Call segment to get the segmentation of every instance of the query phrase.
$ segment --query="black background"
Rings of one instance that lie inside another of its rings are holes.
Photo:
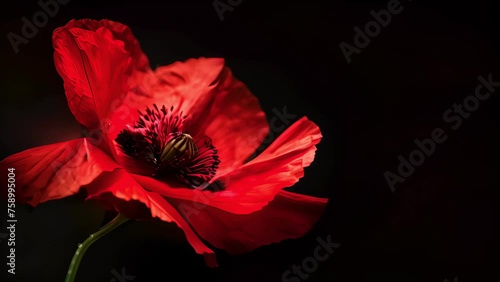
[[[391,21],[348,65],[338,45],[343,41],[352,45],[355,25],[362,28],[373,19],[369,12],[386,8],[388,1],[261,1],[245,0],[231,12],[226,12],[221,22],[210,1],[93,1],[71,0],[26,44],[15,54],[6,36],[10,31],[20,35],[23,15],[29,18],[40,9],[36,1],[2,2],[1,33],[1,158],[28,148],[79,137],[80,128],[67,108],[62,83],[52,63],[51,31],[73,18],[112,19],[129,25],[140,42],[153,67],[192,57],[224,57],[238,78],[244,82],[260,100],[263,109],[271,118],[273,108],[284,108],[298,117],[305,115],[319,125],[324,137],[318,148],[315,161],[306,171],[306,176],[291,190],[331,198],[327,210],[311,232],[302,238],[264,247],[247,254],[232,257],[218,250],[219,268],[210,270],[187,243],[181,230],[171,224],[159,222],[129,222],[93,245],[82,262],[77,281],[112,281],[112,269],[135,276],[135,281],[281,281],[282,273],[312,254],[318,237],[330,236],[341,245],[306,281],[454,281],[500,281],[497,238],[496,191],[499,186],[498,172],[500,165],[498,119],[499,89],[488,99],[455,131],[442,118],[444,111],[474,93],[478,76],[491,74],[499,82],[498,10],[491,1],[475,2],[433,3],[402,1],[403,11],[393,16]],[[16,276],[5,273],[6,240],[2,239],[2,281],[62,281],[77,244],[99,228],[105,213],[96,203],[81,201],[81,194],[66,199],[45,203],[32,210],[24,206],[17,207],[18,222],[16,232]],[[393,194],[382,175],[388,170],[396,173],[399,155],[406,157],[415,149],[414,140],[428,138],[434,128],[443,128],[449,138],[403,183],[398,183]]]

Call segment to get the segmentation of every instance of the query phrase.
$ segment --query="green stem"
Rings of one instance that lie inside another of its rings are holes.
[[[82,244],[78,244],[78,247],[71,261],[66,277],[65,282],[74,282],[76,275],[78,269],[83,256],[89,247],[96,241],[130,219],[120,214],[118,214],[113,220],[101,228],[96,232],[90,235]]]

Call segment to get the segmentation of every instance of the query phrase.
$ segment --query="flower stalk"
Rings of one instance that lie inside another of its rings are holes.
[[[126,217],[119,213],[113,220],[101,228],[96,232],[90,235],[83,243],[79,244],[77,249],[75,252],[70,264],[65,280],[65,282],[74,282],[80,263],[84,255],[87,250],[93,243],[113,230],[130,219]]]

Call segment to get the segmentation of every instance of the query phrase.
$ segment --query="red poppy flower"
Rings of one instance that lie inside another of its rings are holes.
[[[183,229],[189,242],[198,254],[204,254],[210,266],[216,265],[214,253],[200,239],[205,240],[215,247],[234,253],[249,251],[263,245],[301,236],[310,229],[325,207],[327,199],[292,193],[283,189],[296,183],[314,159],[316,147],[322,137],[319,128],[304,116],[283,132],[266,150],[250,161],[245,161],[259,146],[259,138],[265,137],[269,130],[266,118],[257,100],[241,82],[234,78],[222,59],[214,58],[192,59],[151,70],[148,59],[142,51],[138,42],[126,25],[106,20],[72,20],[66,26],[56,29],[53,36],[55,66],[64,81],[64,87],[70,109],[89,137],[30,149],[5,158],[0,164],[3,169],[14,167],[17,174],[17,201],[35,206],[40,203],[69,196],[84,188],[89,199],[97,199],[112,209],[132,218],[159,218],[164,221],[174,222]]]

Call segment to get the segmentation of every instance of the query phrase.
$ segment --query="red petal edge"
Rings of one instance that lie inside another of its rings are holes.
[[[230,253],[240,253],[250,251],[258,247],[272,243],[276,243],[286,239],[298,238],[308,232],[323,212],[328,200],[324,198],[317,198],[293,193],[283,190],[276,195],[275,199],[261,210],[248,215],[237,215],[209,206],[203,206],[195,202],[180,200],[169,200],[189,222],[200,236],[214,246]]]
[[[16,200],[20,203],[27,203],[34,206],[44,202],[69,196],[77,193],[81,186],[90,183],[104,171],[111,171],[118,166],[110,157],[93,145],[87,139],[83,138],[29,149],[19,153],[9,156],[0,162],[0,167],[4,172],[9,168],[14,168],[16,176]]]

